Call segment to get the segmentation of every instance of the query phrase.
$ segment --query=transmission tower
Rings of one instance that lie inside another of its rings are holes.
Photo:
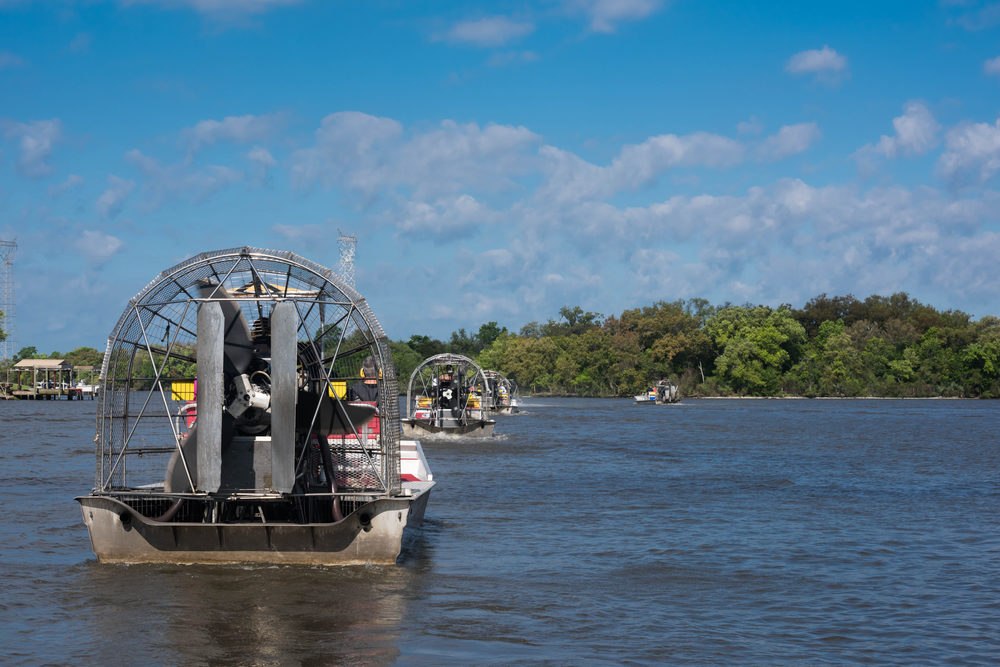
[[[16,331],[13,262],[17,245],[15,241],[0,241],[0,283],[0,310],[5,315],[0,326],[7,335],[6,339],[0,342],[0,360],[11,360],[18,349],[16,343]]]
[[[357,236],[354,234],[346,235],[338,229],[339,260],[338,273],[345,282],[353,288],[355,285],[355,271],[354,260],[357,243]]]

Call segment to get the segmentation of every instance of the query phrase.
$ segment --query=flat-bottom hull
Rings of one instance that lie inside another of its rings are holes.
[[[431,483],[409,496],[378,499],[368,503],[338,522],[309,524],[275,523],[233,523],[217,524],[160,522],[141,515],[113,496],[95,495],[80,497],[84,521],[89,530],[94,551],[101,563],[154,563],[199,564],[246,563],[330,565],[394,564],[406,540],[410,539],[422,520],[430,492]]]
[[[494,433],[495,421],[491,420],[471,422],[467,424],[448,424],[441,426],[436,426],[426,421],[409,418],[401,420],[403,438],[418,438],[429,435],[452,435],[468,437],[491,437]]]

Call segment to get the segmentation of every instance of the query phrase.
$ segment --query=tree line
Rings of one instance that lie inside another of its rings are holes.
[[[527,323],[516,335],[490,321],[472,335],[460,328],[447,342],[418,335],[391,345],[402,387],[422,358],[445,351],[471,356],[484,368],[497,370],[512,378],[524,392],[582,396],[628,396],[641,392],[660,379],[672,379],[686,396],[773,396],[1000,397],[1000,319],[990,315],[977,320],[958,310],[940,311],[901,292],[887,297],[816,296],[799,309],[786,304],[775,308],[754,304],[714,306],[704,299],[662,301],[607,317],[575,307],[560,308],[558,319]]]
[[[422,334],[390,343],[401,391],[405,391],[410,375],[425,358],[445,351],[469,356],[485,369],[497,370],[516,382],[522,392],[580,396],[627,396],[639,393],[660,379],[673,379],[684,396],[806,396],[967,397],[1000,398],[1000,318],[988,315],[977,320],[958,310],[941,311],[900,292],[887,297],[815,296],[802,307],[727,304],[716,306],[701,298],[660,302],[608,316],[569,306],[559,309],[559,318],[525,324],[516,334],[492,321],[481,325],[474,334],[459,328],[446,342]],[[11,363],[26,358],[65,358],[75,365],[100,366],[103,355],[92,347],[78,348],[66,354],[40,354],[33,346],[21,349]],[[165,375],[183,377],[193,373],[193,354],[172,359]],[[152,366],[147,357],[137,361],[150,367],[136,375],[152,377]]]

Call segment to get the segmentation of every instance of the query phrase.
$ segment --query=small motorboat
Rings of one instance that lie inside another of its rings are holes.
[[[668,380],[660,380],[645,392],[634,396],[634,400],[638,403],[663,404],[678,403],[680,399],[677,386]]]

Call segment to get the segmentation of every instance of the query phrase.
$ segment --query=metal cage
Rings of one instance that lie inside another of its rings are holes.
[[[364,380],[361,369],[369,356],[377,368],[378,417],[370,423],[351,424],[349,435],[329,438],[337,475],[336,491],[326,495],[343,494],[345,503],[362,496],[393,495],[400,491],[398,386],[387,338],[363,297],[331,271],[289,252],[245,247],[202,253],[162,272],[130,301],[109,338],[102,368],[95,441],[96,447],[95,493],[114,494],[131,499],[142,496],[153,512],[160,512],[171,496],[162,481],[171,458],[177,456],[192,420],[196,420],[198,308],[203,303],[214,300],[236,305],[254,335],[267,330],[272,312],[278,303],[291,303],[295,308],[298,388],[344,400],[353,384]],[[305,481],[310,472],[310,441],[295,443],[295,489],[283,497],[316,495]],[[243,496],[261,495],[267,488],[249,488]],[[205,285],[222,287],[208,294]],[[229,494],[238,503],[241,493]]]

